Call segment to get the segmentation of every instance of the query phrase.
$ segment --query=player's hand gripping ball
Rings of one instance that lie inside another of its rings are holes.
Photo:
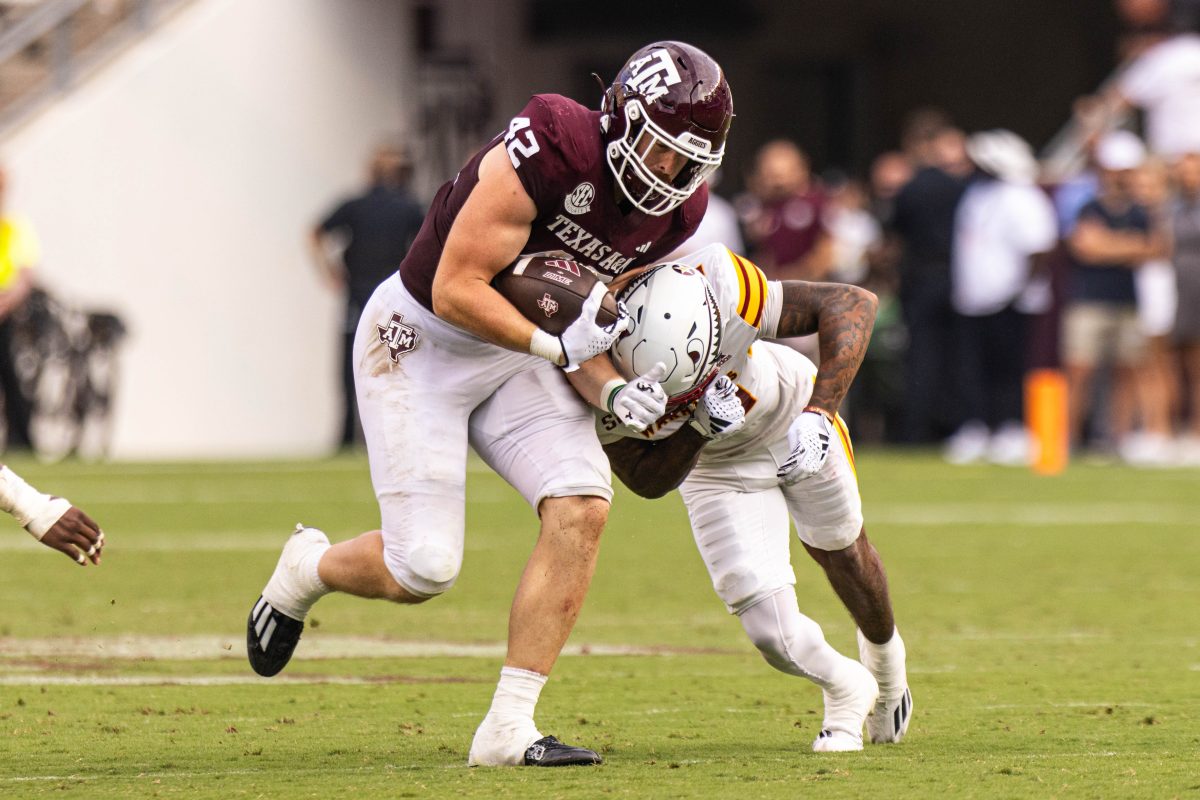
[[[543,256],[524,256],[512,266],[498,273],[493,280],[493,286],[528,319],[544,332],[557,338],[561,354],[551,359],[569,372],[578,368],[581,363],[606,351],[631,324],[627,311],[590,269],[568,259]]]
[[[524,256],[494,277],[492,285],[498,291],[529,320],[550,335],[560,336],[581,317],[584,305],[592,295],[597,285],[603,286],[594,272],[585,266],[567,259],[542,256]],[[596,325],[603,328],[617,322],[620,315],[616,298],[605,290],[594,318]]]

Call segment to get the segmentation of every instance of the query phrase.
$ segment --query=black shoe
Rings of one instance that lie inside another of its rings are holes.
[[[274,609],[261,595],[252,609],[247,621],[247,653],[250,664],[255,672],[264,677],[274,676],[287,665],[300,639],[304,623],[289,617]]]
[[[595,752],[586,748],[570,746],[563,743],[553,736],[545,736],[532,744],[526,751],[524,757],[524,765],[529,766],[556,767],[561,766],[584,766],[595,765],[603,763],[601,757]]]

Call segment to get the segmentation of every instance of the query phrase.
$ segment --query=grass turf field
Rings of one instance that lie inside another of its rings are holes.
[[[535,532],[531,514],[509,488],[479,466],[470,475],[467,550],[462,574],[453,592],[418,609],[334,596],[317,605],[296,659],[279,679],[255,679],[244,660],[244,619],[294,522],[320,525],[336,540],[375,526],[376,513],[363,459],[257,464],[150,465],[11,464],[35,485],[70,498],[102,521],[110,542],[102,568],[79,569],[0,519],[0,797],[288,797],[703,797],[1200,798],[1200,500],[1198,472],[1080,467],[1052,480],[998,467],[951,468],[930,457],[863,452],[858,463],[869,532],[888,564],[897,616],[906,639],[916,712],[906,741],[853,754],[816,756],[808,749],[822,719],[819,689],[767,668],[710,590],[677,495],[654,503],[619,493],[584,614],[538,705],[541,730],[600,750],[608,763],[592,770],[468,769],[464,763],[472,732],[488,705],[502,658],[508,603]],[[854,653],[853,627],[819,572],[796,545],[800,603],[842,652]]]

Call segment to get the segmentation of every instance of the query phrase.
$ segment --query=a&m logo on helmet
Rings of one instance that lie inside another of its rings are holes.
[[[577,215],[586,213],[590,210],[592,202],[595,196],[595,190],[593,185],[589,182],[583,182],[576,187],[565,199],[564,204],[567,211],[572,214]]]
[[[632,61],[629,66],[633,76],[626,83],[632,90],[643,95],[649,104],[668,92],[669,87],[679,83],[682,79],[669,51],[659,48],[643,57]]]

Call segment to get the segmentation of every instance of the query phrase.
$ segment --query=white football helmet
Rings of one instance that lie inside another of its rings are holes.
[[[610,352],[616,368],[629,379],[646,373],[657,362],[664,362],[668,372],[659,383],[668,396],[668,409],[696,401],[719,373],[727,358],[720,353],[721,315],[712,289],[704,275],[692,267],[676,263],[668,263],[653,268],[635,278],[621,292],[620,299],[625,303],[633,323],[631,329],[620,337]]]

